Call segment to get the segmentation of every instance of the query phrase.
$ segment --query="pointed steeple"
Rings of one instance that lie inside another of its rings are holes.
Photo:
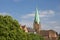
[[[37,8],[36,7],[35,17],[34,22],[37,22],[39,25],[40,22],[39,17],[39,13]]]
[[[41,26],[39,18],[39,13],[37,8],[36,7],[35,17],[33,25],[34,27],[35,32],[39,34],[40,32]]]

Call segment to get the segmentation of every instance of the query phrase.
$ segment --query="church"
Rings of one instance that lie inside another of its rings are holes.
[[[22,29],[26,32],[31,33],[38,34],[44,37],[45,40],[58,40],[58,36],[57,32],[56,32],[53,30],[42,30],[41,27],[41,23],[39,17],[39,13],[38,9],[36,9],[35,16],[33,24],[33,28],[27,28],[26,25],[19,27]]]

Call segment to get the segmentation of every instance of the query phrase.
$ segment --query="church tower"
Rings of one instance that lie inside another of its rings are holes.
[[[35,27],[33,27],[36,33],[40,33],[41,26],[39,17],[39,13],[37,7],[36,9],[34,21],[34,22],[33,26]]]

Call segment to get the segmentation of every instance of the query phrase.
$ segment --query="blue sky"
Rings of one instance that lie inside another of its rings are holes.
[[[14,19],[18,20],[20,24],[25,25],[28,27],[33,27],[34,16],[35,14],[35,9],[38,8],[40,17],[41,28],[45,30],[53,29],[54,30],[58,32],[60,32],[59,29],[60,31],[60,0],[0,0],[0,14],[5,15],[11,15]]]

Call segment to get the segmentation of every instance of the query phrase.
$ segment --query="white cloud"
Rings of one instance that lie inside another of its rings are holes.
[[[33,13],[31,13],[24,16],[21,16],[21,18],[27,18],[34,17],[35,14]]]
[[[1,14],[0,12],[0,15],[10,15],[10,14],[6,12],[2,12]]]
[[[41,23],[42,25],[42,29],[49,30],[51,29],[56,31],[59,32],[60,32],[59,29],[60,31],[60,25],[58,21],[46,21],[45,23]]]
[[[43,11],[39,11],[39,16],[42,17],[50,17],[54,16],[55,12],[52,10],[47,10]],[[33,13],[26,14],[26,16],[21,16],[21,18],[27,18],[34,17],[35,16],[35,12],[31,12]]]
[[[50,20],[49,19],[50,16],[51,18],[55,16],[55,11],[51,10],[45,10],[41,11],[40,9],[39,13],[41,20],[41,25],[42,29],[46,30],[50,30],[50,29],[54,30],[58,32],[60,32],[59,29],[60,31],[60,22],[58,21],[56,21],[52,20],[54,21]],[[25,24],[29,27],[33,27],[33,22],[32,18],[34,18],[35,14],[34,12],[30,13],[25,15],[26,16],[21,16],[22,19],[25,19],[20,23]],[[29,20],[30,19],[30,17],[32,21]],[[28,20],[26,20],[27,18]],[[45,20],[44,21],[44,19],[45,19]],[[48,20],[47,21],[47,19],[48,19]],[[28,19],[28,18],[29,18],[29,19]]]
[[[47,14],[54,14],[54,11],[52,10],[43,10],[45,11],[41,11],[39,12],[46,15]]]
[[[32,18],[34,18],[35,14],[34,10],[32,13],[26,14],[24,17],[24,15],[20,17],[25,21],[21,21],[22,24],[32,24],[33,23],[32,20],[33,22]],[[40,18],[44,19],[42,18],[44,17],[53,17],[55,13],[53,10],[46,10],[42,11],[39,11],[39,14]],[[32,21],[31,22],[25,19],[29,19],[27,18],[31,18]],[[49,18],[44,18],[45,20]]]
[[[45,11],[41,11],[39,12],[41,17],[50,17],[54,16],[55,12],[52,10],[43,10]]]
[[[26,27],[31,27],[32,29],[33,25],[33,21],[23,20],[21,21],[20,22],[21,25],[26,25]]]

